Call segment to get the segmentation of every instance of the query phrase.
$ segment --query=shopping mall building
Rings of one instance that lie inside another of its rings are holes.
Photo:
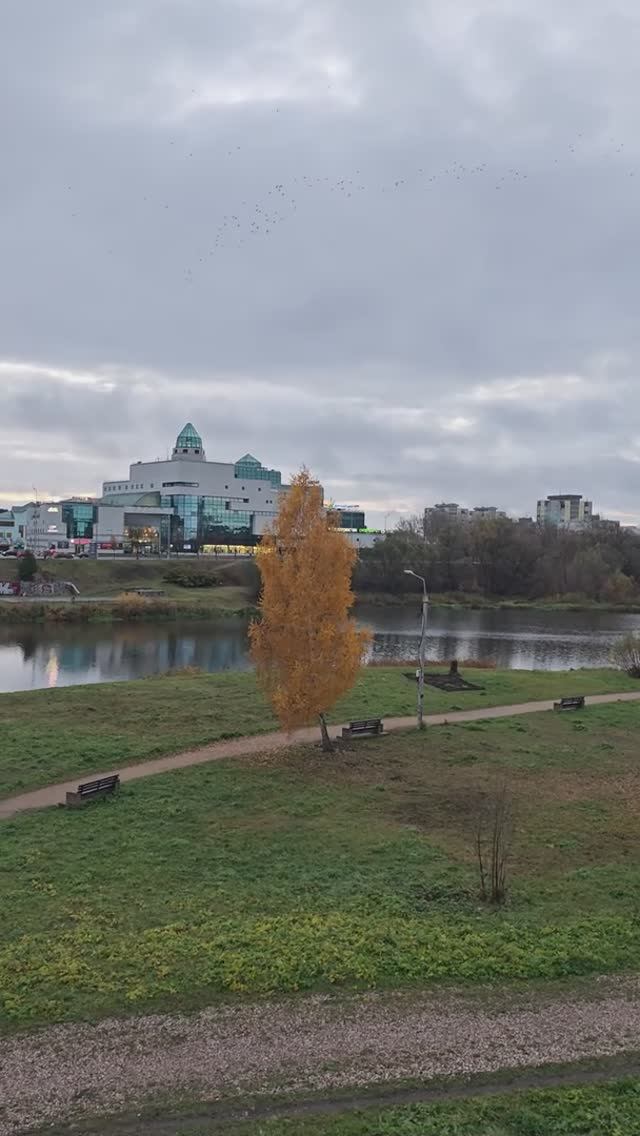
[[[142,553],[244,551],[256,545],[278,513],[280,495],[285,492],[280,471],[266,468],[249,453],[233,464],[207,461],[201,437],[189,422],[178,436],[170,458],[148,462],[137,461],[130,466],[128,477],[104,482],[101,499],[71,498],[51,505],[41,504],[20,507],[6,513],[6,543],[29,547],[40,552],[50,548],[69,548],[100,556],[121,554],[134,548]],[[354,507],[330,506],[341,513],[341,526],[358,547],[368,547],[380,536],[366,531],[364,513]],[[34,521],[21,517],[31,509]],[[4,523],[0,513],[0,541]]]
[[[264,468],[256,458],[248,454],[233,464],[207,461],[202,440],[192,424],[188,423],[178,436],[170,458],[166,461],[136,462],[130,466],[128,478],[104,482],[102,498],[97,506],[93,537],[99,546],[118,544],[135,529],[139,541],[142,534],[154,535],[160,550],[211,551],[220,546],[250,546],[256,544],[277,513],[280,494],[283,490],[281,472]]]

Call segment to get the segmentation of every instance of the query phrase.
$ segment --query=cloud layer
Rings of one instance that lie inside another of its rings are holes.
[[[248,450],[288,473],[306,462],[337,499],[360,502],[377,521],[393,510],[410,513],[443,498],[531,513],[538,496],[561,490],[586,492],[603,512],[636,522],[640,427],[637,387],[638,159],[634,123],[640,85],[635,69],[639,32],[634,4],[523,2],[468,3],[278,0],[126,0],[100,7],[73,0],[56,7],[23,0],[11,5],[0,46],[0,127],[7,162],[0,185],[0,239],[4,283],[0,317],[0,381],[4,395],[0,434],[0,499],[13,502],[38,493],[95,492],[103,479],[125,474],[129,461],[163,456],[186,418],[195,422],[213,459],[232,460]]]

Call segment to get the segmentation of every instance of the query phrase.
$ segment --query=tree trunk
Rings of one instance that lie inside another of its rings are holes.
[[[328,731],[325,715],[322,712],[319,716],[322,742],[322,748],[323,752],[334,752],[335,748]]]

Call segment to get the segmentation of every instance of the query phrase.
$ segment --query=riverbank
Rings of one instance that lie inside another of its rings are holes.
[[[136,590],[109,596],[50,597],[41,599],[0,597],[0,624],[64,623],[69,624],[104,623],[139,621],[158,622],[185,619],[212,621],[225,617],[248,619],[257,616],[258,608],[248,589],[231,585],[193,592],[165,584],[160,588],[165,594],[159,597],[140,597],[132,604],[129,598]],[[601,613],[640,614],[640,604],[613,604],[590,602],[566,602],[486,599],[472,596],[453,598],[437,595],[430,598],[430,607],[453,610],[486,611],[532,611],[566,613]],[[421,597],[414,595],[364,594],[357,596],[354,612],[357,616],[359,607],[417,607]]]
[[[222,614],[247,618],[255,616],[259,584],[256,563],[251,559],[208,558],[149,560],[121,559],[107,560],[49,561],[42,564],[42,570],[50,578],[72,582],[81,594],[74,604],[68,600],[12,601],[0,597],[0,624],[54,622],[77,623],[110,622],[121,619],[112,602],[124,593],[134,592],[140,588],[161,591],[164,595],[140,610],[135,617],[141,620],[216,619]],[[482,610],[640,614],[640,601],[619,604],[593,601],[583,597],[507,598],[455,592],[431,594],[429,603],[433,608]],[[355,606],[405,607],[420,605],[420,595],[415,593],[402,594],[358,592]],[[16,576],[16,561],[0,558],[0,582],[14,580]],[[194,588],[189,576],[211,577],[211,586]],[[183,584],[174,582],[182,575]]]
[[[70,778],[190,749],[195,749],[223,739],[256,735],[277,729],[277,723],[251,672],[224,672],[212,675],[192,671],[122,683],[109,683],[0,694],[0,798]],[[425,712],[437,714],[558,698],[568,694],[596,695],[640,690],[640,683],[612,669],[589,669],[571,672],[497,670],[473,671],[473,681],[480,689],[451,693],[427,688]],[[402,717],[415,714],[416,684],[406,679],[400,667],[363,668],[354,689],[339,702],[328,717],[331,723],[370,717]]]
[[[472,610],[528,610],[554,612],[603,612],[640,614],[640,602],[618,604],[577,598],[565,599],[554,597],[540,599],[488,597],[470,593],[434,593],[429,596],[430,607],[454,608],[464,608]],[[357,605],[415,607],[420,605],[421,597],[419,593],[406,593],[400,594],[359,592],[356,601]]]
[[[232,586],[221,586],[204,593],[198,592],[197,597],[165,587],[166,595],[158,597],[142,597],[133,592],[126,592],[114,597],[93,598],[81,596],[74,599],[53,597],[45,599],[21,598],[0,598],[0,625],[53,623],[74,624],[149,622],[188,620],[217,621],[223,618],[236,618],[249,619],[256,615],[258,610],[245,589]]]

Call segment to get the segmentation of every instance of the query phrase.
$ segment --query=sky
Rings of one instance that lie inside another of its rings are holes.
[[[639,523],[640,438],[639,187],[640,11],[635,0],[393,0],[65,0],[4,0],[0,44],[0,390],[0,506],[34,498],[97,494],[103,481],[127,476],[129,462],[164,457],[187,419],[196,425],[212,460],[233,461],[248,451],[287,476],[306,464],[336,503],[362,505],[371,524],[389,525],[441,500],[496,505],[516,515],[530,515],[546,493],[583,492],[605,516]]]

